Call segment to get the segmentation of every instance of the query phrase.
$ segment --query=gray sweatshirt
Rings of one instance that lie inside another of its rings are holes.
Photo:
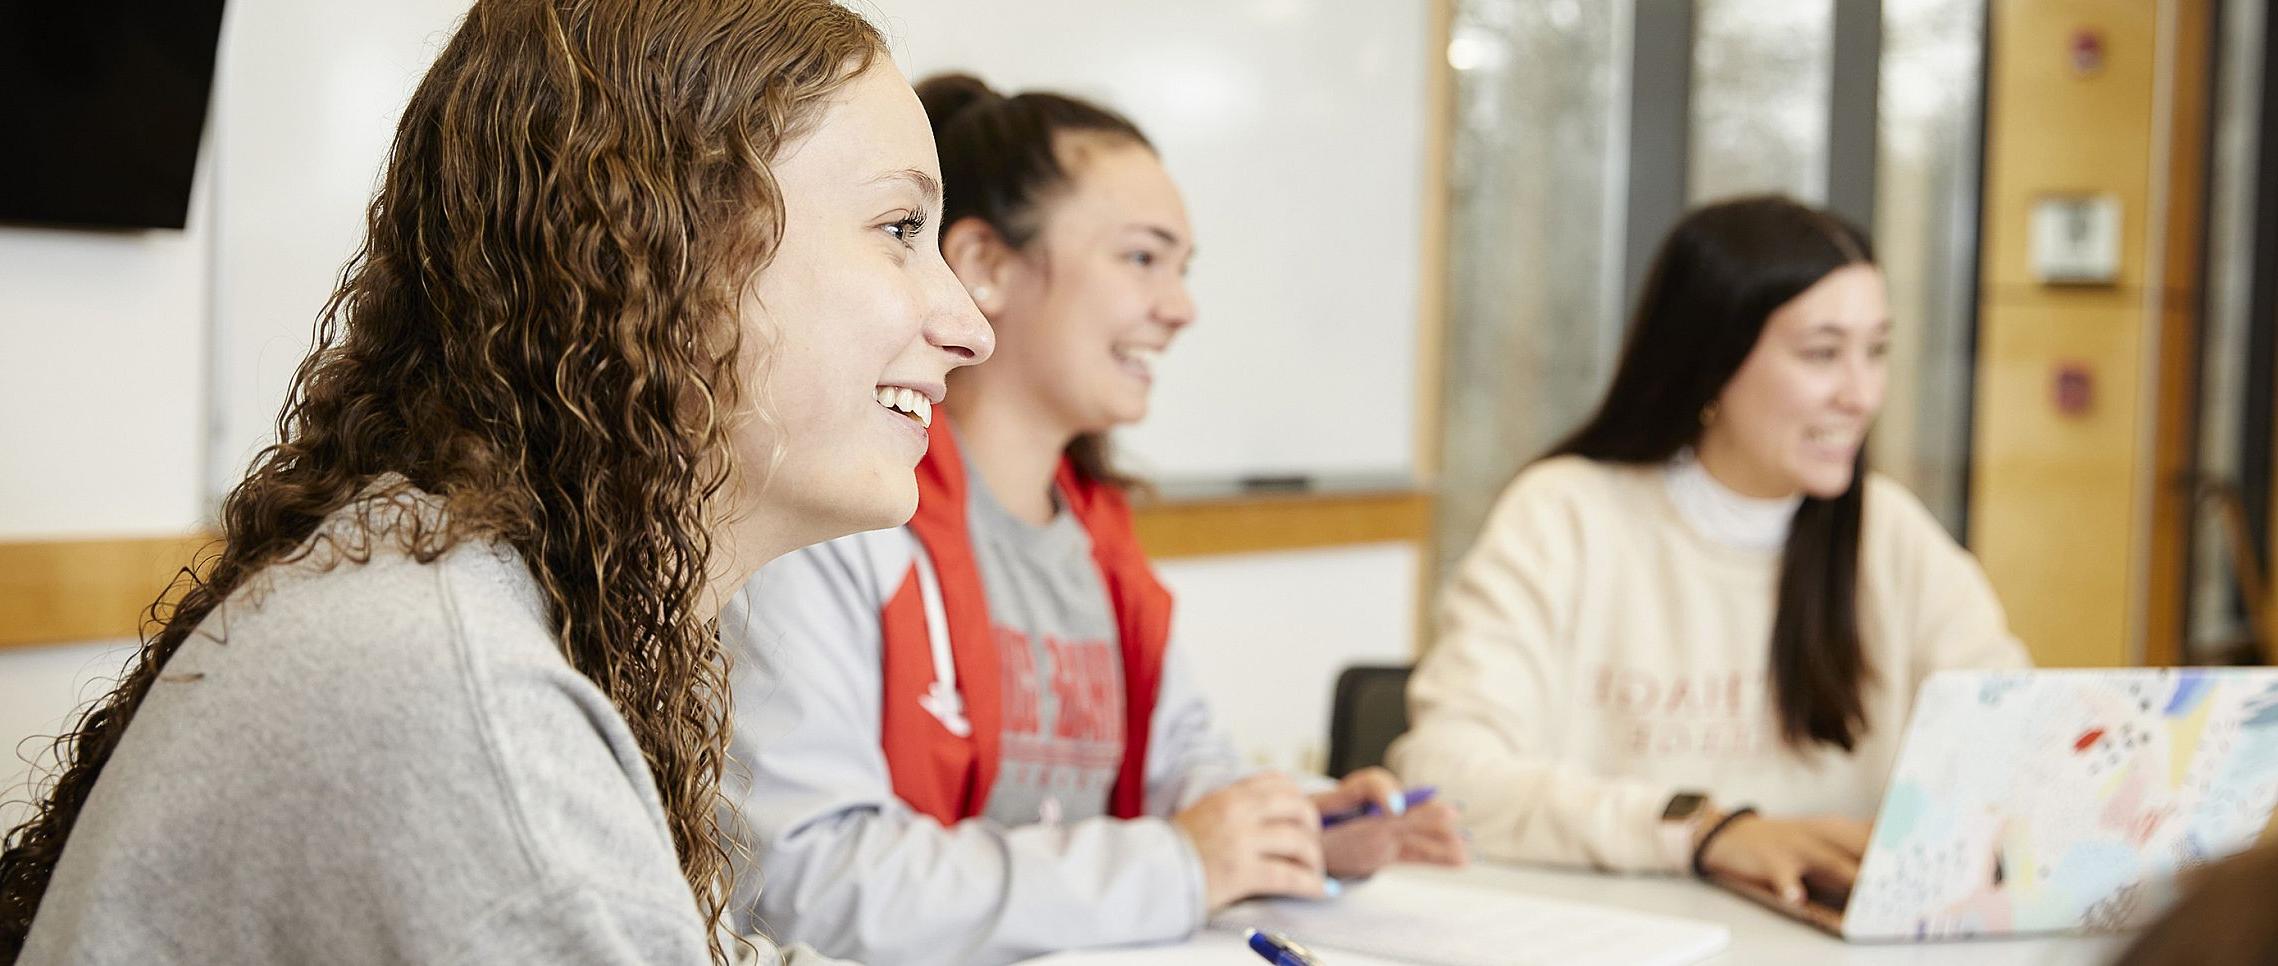
[[[906,529],[859,534],[795,552],[763,568],[721,612],[722,636],[735,648],[737,716],[731,794],[739,790],[747,843],[767,872],[767,890],[739,896],[733,907],[746,927],[762,923],[771,934],[872,964],[996,964],[1060,949],[1180,939],[1200,927],[1206,914],[1203,874],[1191,844],[1166,818],[1245,773],[1172,642],[1152,723],[1146,774],[1146,818],[1007,824],[984,817],[945,826],[898,800],[881,746],[881,609],[910,575],[920,547]],[[758,875],[745,874],[738,889],[756,888]]]
[[[230,597],[171,658],[91,792],[33,925],[22,964],[234,963],[708,964],[703,921],[678,865],[655,786],[627,725],[598,688],[567,663],[550,633],[539,591],[519,557],[498,545],[468,544],[424,565],[378,542],[370,563],[272,565]]]

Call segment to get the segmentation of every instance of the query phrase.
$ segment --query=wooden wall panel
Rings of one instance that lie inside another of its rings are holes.
[[[1972,542],[2019,632],[2041,663],[2067,665],[2169,663],[2180,657],[2191,508],[2182,480],[2189,471],[2195,403],[2197,316],[2211,0],[1998,0],[1992,6],[1976,412],[1973,443]],[[2031,207],[2043,196],[2074,193],[2112,194],[2123,206],[2118,283],[2101,287],[2044,286],[2031,272],[2028,230]],[[2088,372],[2095,403],[2084,415],[2059,413],[2054,388],[2060,366]],[[2103,66],[2085,75],[2074,67],[2075,44],[2082,35],[2099,39]]]
[[[136,636],[144,612],[180,569],[211,539],[203,534],[130,539],[0,543],[0,647],[43,645]],[[1143,546],[1157,558],[1277,551],[1385,542],[1413,542],[1428,556],[1433,500],[1417,490],[1376,493],[1270,495],[1149,505],[1136,509],[1136,525]]]
[[[2129,578],[2129,530],[2135,499],[2129,447],[2137,428],[2135,370],[2124,362],[2135,355],[2138,305],[2116,296],[2082,294],[2055,304],[2004,306],[1981,334],[1972,543],[2006,609],[2014,632],[2030,646],[2037,664],[2114,665],[2125,642]],[[2047,374],[2059,363],[2094,363],[2098,375],[2090,411],[2076,418],[2057,414]]]
[[[1430,538],[1433,502],[1428,495],[1408,490],[1378,493],[1326,495],[1292,494],[1162,504],[1138,508],[1136,524],[1141,544],[1152,557],[1163,559],[1193,556],[1278,551],[1385,542],[1416,542],[1421,550]]]
[[[203,534],[120,539],[0,543],[0,647],[50,644],[137,636],[144,613],[177,574],[210,539]]]

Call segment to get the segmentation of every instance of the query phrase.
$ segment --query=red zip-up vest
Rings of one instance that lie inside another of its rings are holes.
[[[945,417],[931,427],[929,451],[916,469],[920,503],[909,526],[930,559],[939,588],[970,734],[963,738],[952,732],[919,702],[934,681],[930,640],[915,563],[882,611],[882,744],[896,795],[914,809],[947,825],[980,815],[996,780],[1000,759],[1001,719],[1000,672],[982,580],[969,537],[967,476]],[[1108,804],[1111,816],[1130,819],[1143,815],[1150,724],[1160,688],[1173,600],[1149,566],[1135,535],[1127,502],[1119,487],[1085,479],[1064,459],[1057,476],[1058,494],[1088,534],[1119,633],[1125,686],[1124,752]]]

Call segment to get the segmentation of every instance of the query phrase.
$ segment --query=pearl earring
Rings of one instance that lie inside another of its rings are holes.
[[[984,285],[974,287],[971,291],[971,296],[976,302],[988,299],[991,293],[990,287]]]

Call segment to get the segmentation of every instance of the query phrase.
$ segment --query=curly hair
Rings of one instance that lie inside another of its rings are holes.
[[[187,566],[146,615],[142,645],[111,692],[84,709],[50,751],[57,766],[0,854],[0,962],[15,962],[79,813],[141,702],[170,657],[216,608],[266,566],[305,559],[320,543],[365,560],[369,539],[334,540],[321,523],[377,486],[382,505],[417,488],[442,502],[438,523],[388,529],[402,550],[425,562],[466,541],[499,541],[518,551],[549,603],[549,618],[566,659],[607,693],[638,742],[661,795],[681,867],[710,925],[716,962],[730,866],[715,824],[729,720],[726,656],[702,607],[713,530],[739,477],[728,434],[765,347],[743,345],[738,308],[784,232],[784,204],[768,163],[813,124],[829,97],[882,56],[883,40],[867,21],[829,0],[478,0],[406,105],[367,222],[367,236],[324,309],[269,446],[222,504],[219,547]]]

